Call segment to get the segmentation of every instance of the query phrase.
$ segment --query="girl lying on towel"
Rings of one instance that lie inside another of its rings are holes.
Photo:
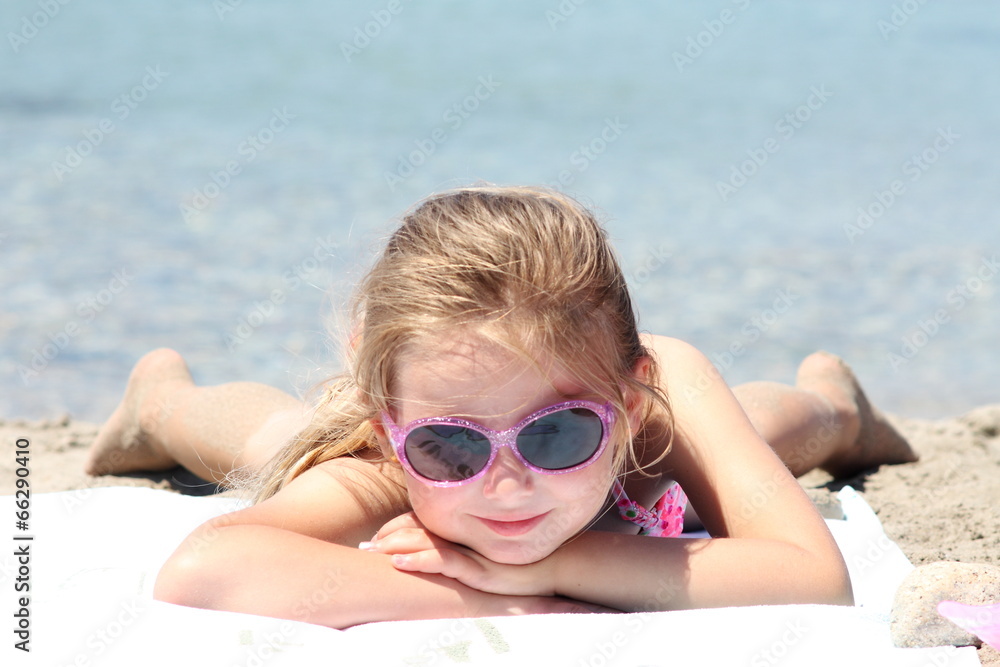
[[[818,352],[802,361],[794,387],[759,381],[730,390],[705,355],[680,340],[640,333],[625,280],[605,232],[589,211],[563,194],[536,188],[475,187],[432,196],[407,214],[356,293],[347,372],[326,382],[322,396],[309,407],[275,389],[251,383],[197,387],[178,353],[158,349],[137,362],[120,406],[98,436],[87,461],[90,474],[186,467],[202,477],[224,483],[235,470],[256,475],[261,485],[253,505],[205,523],[183,542],[158,574],[155,597],[183,605],[288,618],[340,628],[371,621],[577,611],[654,610],[754,604],[853,603],[849,577],[837,545],[795,477],[817,466],[841,476],[876,464],[915,461],[915,453],[864,396],[849,368],[834,355]],[[712,539],[680,538],[686,497]]]

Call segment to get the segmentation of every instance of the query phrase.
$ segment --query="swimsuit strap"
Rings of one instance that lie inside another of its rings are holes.
[[[663,537],[677,537],[683,532],[683,521],[687,498],[680,485],[675,482],[671,484],[667,491],[654,506],[652,511],[645,508],[628,498],[623,487],[617,479],[612,487],[621,518],[640,526],[640,534],[645,535]]]

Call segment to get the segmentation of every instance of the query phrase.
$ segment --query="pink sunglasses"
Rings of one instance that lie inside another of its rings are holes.
[[[481,477],[495,459],[501,447],[508,447],[527,468],[540,474],[560,474],[579,470],[593,463],[605,449],[615,418],[612,405],[579,400],[556,404],[535,412],[510,429],[498,432],[470,421],[449,417],[417,419],[400,428],[385,412],[381,415],[395,452],[404,468],[414,476],[433,486],[450,487],[469,483]]]

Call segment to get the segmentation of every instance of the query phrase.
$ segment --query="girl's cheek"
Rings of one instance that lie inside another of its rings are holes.
[[[407,480],[407,489],[411,507],[415,508],[426,504],[430,499],[430,494],[426,491],[429,487],[412,479],[408,475]]]
[[[425,485],[415,481],[409,484],[410,507],[419,521],[430,531],[436,535],[454,541],[457,533],[456,519],[460,514],[461,498],[457,497],[453,489],[442,489]]]

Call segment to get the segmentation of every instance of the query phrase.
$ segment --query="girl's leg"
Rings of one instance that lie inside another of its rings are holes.
[[[309,417],[305,404],[276,389],[256,383],[233,383],[210,387],[196,387],[182,357],[171,349],[158,349],[144,356],[133,369],[122,402],[101,429],[89,452],[86,467],[88,474],[97,475],[146,470],[164,470],[180,464],[204,479],[222,483],[228,474],[239,469],[260,470],[285,441],[307,425]]]
[[[822,468],[838,478],[847,477],[864,469],[882,464],[913,462],[919,458],[906,441],[879,411],[870,404],[849,367],[840,358],[825,352],[817,352],[806,358],[800,365],[795,387],[769,382],[754,382],[734,387],[734,392],[756,428],[795,476],[800,476],[815,468]]]

